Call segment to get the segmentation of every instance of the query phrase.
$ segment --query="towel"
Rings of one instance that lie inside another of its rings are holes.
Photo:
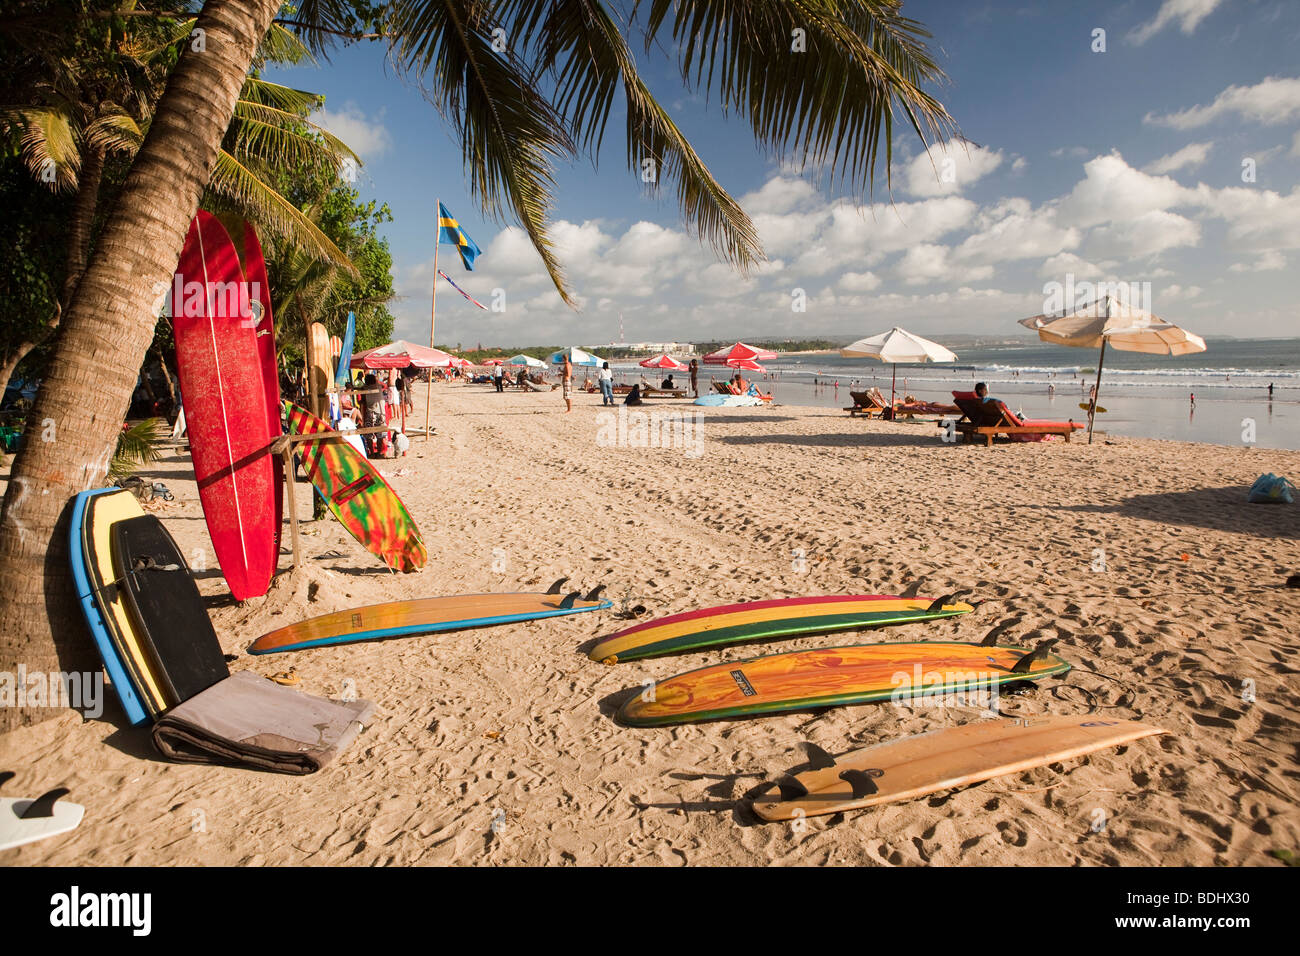
[[[276,772],[302,775],[317,771],[348,746],[371,719],[375,708],[370,701],[336,701],[304,694],[269,681],[250,671],[237,672],[163,714],[153,726],[153,743],[166,758],[182,762],[238,765]]]

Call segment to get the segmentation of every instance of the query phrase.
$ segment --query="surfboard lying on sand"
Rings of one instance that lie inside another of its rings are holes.
[[[417,525],[401,500],[365,456],[341,438],[331,437],[299,445],[304,472],[319,491],[336,517],[361,544],[396,571],[417,571],[425,565],[428,555]],[[325,421],[286,401],[290,433],[309,435],[332,431]]]
[[[34,799],[26,798],[0,797],[0,851],[71,831],[79,825],[84,815],[84,807],[75,803],[60,802],[60,798],[70,792],[65,788],[56,788]],[[13,772],[0,772],[0,785],[13,777]]]
[[[945,598],[906,598],[890,595],[829,595],[738,603],[686,612],[638,624],[601,639],[588,653],[591,660],[615,663],[775,637],[864,629],[951,617],[975,610],[971,605]]]
[[[754,811],[765,821],[779,821],[840,812],[911,799],[1076,757],[1168,731],[1134,721],[1110,720],[1089,715],[1080,716],[985,720],[890,741],[832,758],[817,747],[805,744],[811,769],[794,776],[784,776],[776,783],[777,791],[751,801]]]
[[[608,608],[612,602],[599,597],[600,586],[582,598],[578,590],[561,596],[558,582],[550,591],[543,593],[478,594],[431,598],[370,606],[324,615],[281,628],[258,638],[247,649],[250,654],[266,654],[338,644],[501,624],[567,615]]]
[[[1071,666],[1042,647],[1029,651],[1023,648],[944,642],[918,642],[857,645],[783,653],[715,665],[676,675],[633,694],[620,708],[616,719],[629,726],[655,726],[896,699],[901,700],[983,689],[1065,673]]]
[[[757,397],[745,395],[727,395],[716,394],[702,396],[693,401],[693,405],[709,407],[741,407],[760,406],[766,403]]]

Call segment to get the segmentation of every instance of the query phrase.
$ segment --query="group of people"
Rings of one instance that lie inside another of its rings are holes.
[[[387,380],[382,385],[374,372],[366,373],[359,383],[350,382],[337,396],[337,414],[341,430],[345,420],[355,429],[377,428],[388,425],[405,414],[412,414],[414,410],[410,377],[395,370],[388,371]],[[396,431],[383,431],[360,435],[368,457],[384,457],[391,453]]]

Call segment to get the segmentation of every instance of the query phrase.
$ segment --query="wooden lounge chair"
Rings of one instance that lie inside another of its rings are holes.
[[[964,435],[968,443],[974,443],[977,435],[983,438],[986,446],[991,446],[995,435],[1006,435],[1014,441],[1043,441],[1047,436],[1061,435],[1068,443],[1074,431],[1083,428],[1083,424],[1071,422],[1057,422],[1022,419],[1017,416],[1001,401],[984,402],[973,392],[963,392],[953,391],[955,403],[962,412],[962,418],[957,421],[956,429]],[[945,423],[939,422],[941,428]]]
[[[642,386],[640,394],[642,398],[654,397],[673,398],[685,398],[686,394],[685,389],[664,389],[651,386]]]
[[[852,416],[864,415],[869,419],[882,414],[887,410],[887,405],[875,388],[865,391],[853,391],[849,393],[855,405],[844,409]]]

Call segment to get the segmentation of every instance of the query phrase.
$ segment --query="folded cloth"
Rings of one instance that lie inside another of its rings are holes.
[[[303,694],[248,671],[237,672],[164,713],[153,726],[153,742],[166,758],[182,762],[240,765],[276,772],[302,775],[317,771],[349,745],[370,720],[376,707],[370,701],[336,701]]]

